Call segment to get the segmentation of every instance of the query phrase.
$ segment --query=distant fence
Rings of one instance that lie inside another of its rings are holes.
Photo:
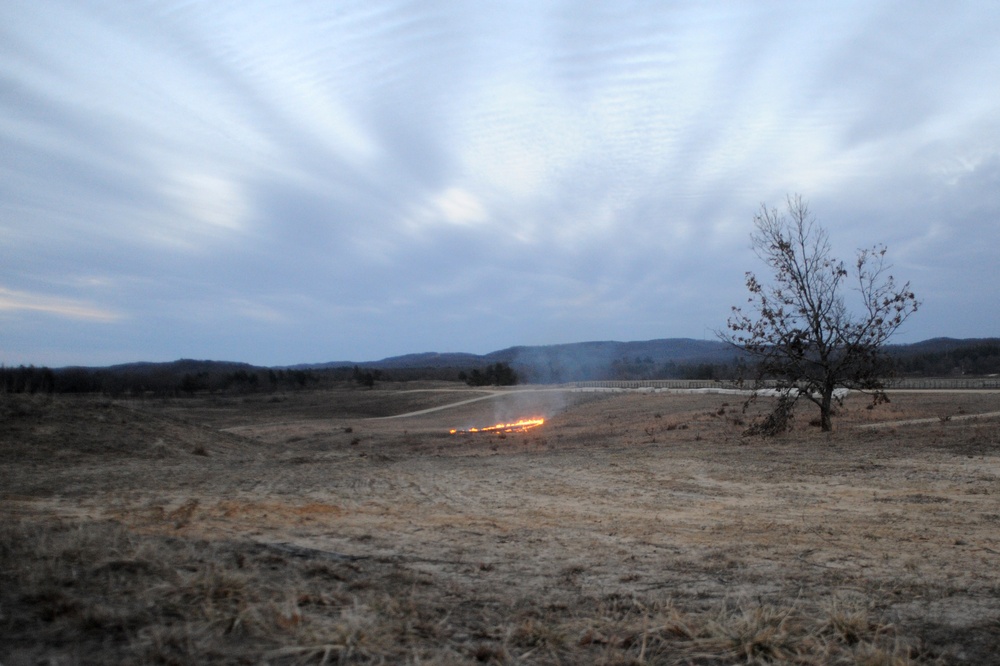
[[[569,385],[578,388],[601,388],[634,389],[648,388],[675,389],[736,388],[733,381],[698,380],[608,380],[606,381],[585,381],[575,382]],[[918,390],[923,389],[955,390],[974,389],[989,389],[1000,390],[1000,377],[986,377],[984,378],[912,378],[894,380],[886,387],[890,390],[897,389]]]
[[[893,381],[889,388],[906,389],[949,389],[953,390],[970,389],[1000,389],[1000,378],[994,377],[984,378],[951,378],[929,379],[918,378]]]
[[[734,384],[730,381],[698,380],[609,380],[605,381],[585,381],[575,382],[570,385],[579,388],[608,388],[629,389],[652,388],[690,389],[701,388],[733,388]]]

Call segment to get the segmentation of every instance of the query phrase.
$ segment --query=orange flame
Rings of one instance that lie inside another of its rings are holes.
[[[521,419],[515,422],[509,423],[501,423],[491,426],[480,428],[472,428],[465,430],[451,429],[449,434],[466,433],[504,433],[523,432],[535,427],[540,426],[544,424],[544,418],[532,418],[528,419]]]

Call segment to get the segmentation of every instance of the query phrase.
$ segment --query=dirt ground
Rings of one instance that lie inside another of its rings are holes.
[[[480,390],[440,382],[377,388],[149,401],[5,395],[0,402],[0,658],[1,664],[164,663],[828,664],[1000,663],[1000,392],[895,392],[891,403],[869,410],[863,396],[850,396],[827,434],[808,423],[816,414],[802,406],[791,433],[769,440],[741,436],[753,414],[742,414],[740,396],[701,393],[581,391],[549,387]],[[452,434],[448,431],[523,418],[545,417],[545,425],[521,434]]]

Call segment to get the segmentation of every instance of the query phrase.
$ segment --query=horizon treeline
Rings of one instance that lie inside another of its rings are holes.
[[[455,368],[395,369],[388,371],[377,369],[361,370],[358,366],[314,369],[278,368],[265,368],[207,361],[180,361],[160,364],[141,364],[100,368],[72,367],[53,369],[43,366],[0,366],[0,393],[16,393],[101,394],[114,397],[122,396],[184,397],[199,394],[228,394],[233,395],[302,390],[312,388],[330,388],[344,385],[371,388],[379,381],[397,381],[434,380],[459,381],[463,370]]]
[[[896,373],[901,376],[928,377],[963,375],[982,376],[1000,374],[1000,340],[984,340],[966,343],[951,349],[893,355],[893,362]]]
[[[561,364],[551,360],[543,365],[497,363],[461,367],[387,368],[348,366],[324,368],[265,368],[237,363],[183,360],[170,363],[145,363],[99,368],[72,367],[53,369],[42,366],[0,366],[0,393],[49,393],[179,397],[201,394],[248,394],[350,386],[372,389],[378,383],[429,380],[464,382],[473,386],[554,383],[581,381],[681,379],[686,380],[727,380],[738,375],[740,360],[736,358],[729,362],[657,362],[649,356],[618,359],[599,366]],[[1000,374],[1000,340],[990,339],[956,343],[946,348],[889,348],[889,353],[896,377],[986,376]]]
[[[458,375],[459,380],[465,381],[469,386],[509,386],[518,384],[519,380],[518,374],[508,363],[502,362],[488,365],[483,371],[475,367],[469,372],[461,371]]]

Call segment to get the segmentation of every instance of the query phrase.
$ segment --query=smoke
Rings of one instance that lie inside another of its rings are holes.
[[[566,390],[554,389],[518,389],[494,399],[493,412],[495,423],[511,422],[524,418],[543,418],[547,420],[567,407],[569,403],[569,395]]]
[[[698,340],[678,338],[631,342],[604,341],[512,348],[488,355],[487,359],[508,362],[517,373],[521,383],[538,384],[557,384],[580,381],[622,379],[653,379],[683,376],[684,371],[703,366],[731,364],[734,360],[734,352],[730,346],[717,340]]]

